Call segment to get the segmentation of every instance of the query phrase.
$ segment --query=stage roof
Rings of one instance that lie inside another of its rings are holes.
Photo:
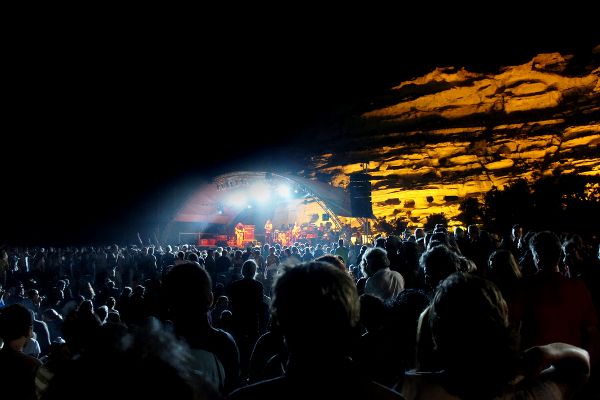
[[[175,222],[192,222],[212,224],[231,224],[236,217],[236,213],[223,207],[229,195],[234,192],[251,192],[252,185],[269,185],[272,189],[279,185],[287,185],[299,191],[308,198],[313,198],[326,206],[336,216],[351,217],[350,196],[344,189],[332,186],[328,184],[293,175],[264,172],[239,171],[218,176],[210,183],[201,186],[187,200],[175,217]]]

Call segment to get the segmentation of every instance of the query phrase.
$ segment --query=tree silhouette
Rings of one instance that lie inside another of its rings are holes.
[[[474,224],[478,224],[482,222],[483,216],[483,210],[482,206],[477,198],[473,197],[469,197],[460,203],[459,208],[460,213],[457,217],[458,220],[462,222],[464,226],[468,226]]]
[[[386,234],[386,236],[392,234],[393,230],[394,230],[394,226],[384,218],[378,218],[374,223],[374,227],[377,232]]]
[[[533,199],[529,185],[527,181],[520,179],[501,190],[493,188],[485,195],[484,218],[484,225],[489,231],[502,233],[509,232],[513,224],[518,223],[525,225],[531,225],[534,219],[534,215]]]
[[[600,220],[600,178],[570,174],[543,177],[535,181],[531,186],[524,180],[519,180],[501,190],[494,188],[486,194],[484,208],[484,225],[489,231],[504,233],[508,232],[513,224],[517,223],[539,230],[547,229],[557,232],[575,232],[586,235],[590,235],[597,231]]]
[[[391,235],[395,235],[399,236],[408,226],[407,222],[403,218],[398,217],[390,222],[383,218],[377,219],[375,223],[375,229],[379,232],[384,233],[388,236]]]
[[[570,232],[591,233],[595,231],[600,221],[600,199],[597,180],[579,175],[561,175],[545,177],[535,182],[533,186],[533,197],[536,211],[535,215],[537,225],[544,229],[549,229],[559,232],[566,231]]]
[[[436,214],[433,214],[428,216],[425,223],[424,227],[426,231],[432,231],[435,227],[437,224],[441,224],[445,226],[446,228],[448,225],[448,220],[444,214],[445,213],[440,213]]]

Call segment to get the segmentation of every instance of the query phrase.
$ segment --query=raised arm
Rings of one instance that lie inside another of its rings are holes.
[[[586,383],[590,374],[590,360],[588,352],[581,348],[571,345],[563,343],[554,343],[543,346],[533,347],[525,351],[523,355],[523,364],[527,375],[538,375],[538,379],[546,379],[555,382],[560,388],[564,395],[569,396]]]

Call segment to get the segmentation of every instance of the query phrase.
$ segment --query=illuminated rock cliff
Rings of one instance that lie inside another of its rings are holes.
[[[311,158],[310,176],[344,187],[349,183],[349,174],[360,171],[362,163],[367,163],[372,179],[374,216],[390,218],[402,217],[416,225],[423,225],[428,215],[443,212],[450,220],[458,214],[459,203],[467,197],[480,198],[494,186],[500,188],[518,178],[532,179],[549,174],[577,174],[600,177],[600,70],[598,63],[573,74],[569,69],[570,56],[553,53],[538,55],[526,64],[503,68],[495,74],[470,72],[463,69],[439,68],[425,75],[398,85],[374,106],[352,121],[351,127],[336,139],[337,144],[332,152]]]

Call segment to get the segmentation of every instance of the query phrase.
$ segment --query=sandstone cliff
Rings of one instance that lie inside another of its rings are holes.
[[[526,64],[506,67],[494,73],[477,73],[451,67],[438,68],[423,76],[399,84],[375,102],[372,107],[353,119],[330,153],[312,157],[308,175],[343,187],[348,184],[349,174],[360,171],[362,163],[367,163],[372,179],[373,212],[379,218],[404,217],[416,225],[422,225],[428,215],[443,212],[450,220],[457,215],[459,203],[467,197],[481,197],[494,186],[500,188],[520,177],[530,181],[540,176],[559,173],[600,176],[600,69],[598,63],[576,73],[569,69],[570,56],[552,53],[538,55]]]

